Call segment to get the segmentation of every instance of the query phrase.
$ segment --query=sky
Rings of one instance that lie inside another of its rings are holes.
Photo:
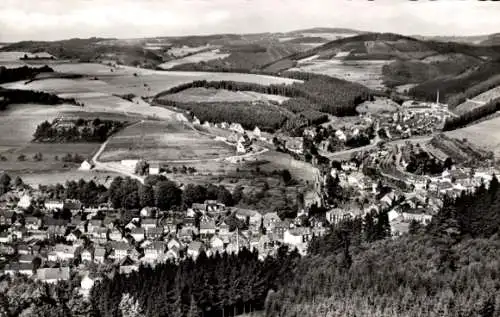
[[[101,37],[129,38],[163,36],[175,36],[199,34],[281,32],[313,27],[346,27],[366,31],[391,32],[409,35],[479,35],[500,32],[500,2],[469,0],[439,0],[435,1],[381,0],[370,1],[364,0],[0,0],[0,42],[11,42],[23,40],[54,40],[77,37],[86,38],[94,36]]]

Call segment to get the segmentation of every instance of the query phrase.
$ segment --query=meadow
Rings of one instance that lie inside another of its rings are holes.
[[[111,137],[104,151],[99,158],[100,161],[118,161],[124,159],[146,159],[152,161],[185,161],[215,159],[235,155],[236,152],[234,147],[223,142],[214,140],[213,138],[200,133],[178,122],[145,121],[145,122],[131,126]]]
[[[205,51],[193,54],[158,65],[159,68],[167,70],[179,65],[191,63],[195,63],[204,62],[217,59],[223,59],[231,55],[226,53],[221,53],[219,49],[214,49],[216,50]]]
[[[174,94],[164,96],[163,98],[169,100],[177,102],[230,102],[249,101],[247,102],[256,101],[273,101],[279,103],[289,99],[289,98],[277,95],[264,94],[250,91],[232,91],[220,89],[198,87],[196,88],[190,88]]]
[[[472,144],[478,146],[483,149],[489,151],[493,151],[495,157],[499,157],[500,153],[500,116],[492,119],[488,120],[460,129],[452,131],[446,132],[447,136],[456,138],[461,140],[465,138]]]
[[[290,69],[290,71],[299,71],[308,72],[326,75],[358,83],[373,89],[380,89],[384,87],[383,82],[382,67],[391,61],[369,60],[359,60],[355,61],[337,60],[325,60],[312,58],[306,58],[298,63],[297,67]]]
[[[482,105],[483,104],[488,102],[499,97],[500,97],[500,86],[498,86],[480,94],[472,98],[457,106],[453,111],[458,114],[462,114],[470,111]]]

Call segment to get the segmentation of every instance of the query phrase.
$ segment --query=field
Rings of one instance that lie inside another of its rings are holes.
[[[497,117],[490,120],[484,121],[477,124],[473,125],[460,129],[448,132],[446,132],[446,136],[454,137],[460,139],[466,138],[470,143],[489,151],[493,151],[495,157],[500,157],[500,117]]]
[[[176,122],[162,122],[147,121],[129,127],[112,137],[109,141],[104,151],[99,158],[100,161],[116,161],[124,159],[139,159],[144,158],[153,161],[185,161],[214,159],[231,156],[236,154],[234,147],[193,130],[188,127],[184,127],[182,123]]]
[[[454,110],[454,112],[458,114],[462,114],[470,111],[490,101],[499,97],[500,97],[500,86],[499,86],[480,94],[473,98],[457,106]]]
[[[201,88],[190,88],[174,94],[164,96],[163,99],[179,102],[228,102],[251,101],[274,101],[280,103],[290,98],[277,95],[264,94],[250,91],[232,91],[221,89],[208,88],[210,89],[199,87]]]
[[[31,172],[27,173],[20,172],[14,173],[11,175],[20,176],[24,183],[30,185],[35,188],[39,185],[52,185],[58,183],[64,184],[66,181],[83,179],[87,181],[92,180],[98,184],[101,184],[107,187],[111,184],[113,178],[120,175],[111,172],[93,171],[90,172],[74,170],[70,170],[66,171],[52,171],[32,173]]]
[[[399,106],[399,105],[390,99],[384,98],[377,98],[373,101],[366,101],[358,106],[356,109],[358,113],[370,113],[375,114],[387,112],[396,112]]]
[[[224,53],[220,53],[220,49],[214,49],[216,50],[205,51],[177,59],[158,65],[158,67],[167,70],[172,68],[175,66],[190,63],[196,63],[208,61],[218,59],[222,59],[227,57],[231,54]]]
[[[342,60],[325,60],[315,59],[314,56],[300,61],[296,68],[289,69],[292,71],[301,71],[322,74],[358,83],[373,89],[380,89],[384,87],[383,82],[382,67],[391,61],[369,60],[354,61]]]

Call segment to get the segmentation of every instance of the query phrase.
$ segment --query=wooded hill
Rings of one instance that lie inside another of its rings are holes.
[[[194,115],[202,121],[217,122],[234,122],[241,123],[246,129],[252,129],[256,126],[265,130],[274,131],[286,125],[288,131],[298,129],[306,125],[325,121],[328,114],[339,116],[347,116],[356,115],[356,106],[363,102],[372,98],[372,92],[362,85],[322,75],[297,72],[288,72],[282,75],[288,77],[304,81],[286,85],[272,85],[266,86],[257,84],[228,81],[197,81],[177,86],[159,94],[155,98],[155,102],[162,105],[175,107],[191,111]],[[232,91],[251,91],[260,93],[285,96],[290,98],[282,103],[276,105],[253,102],[186,103],[169,101],[167,96],[191,88],[207,88],[224,89]]]

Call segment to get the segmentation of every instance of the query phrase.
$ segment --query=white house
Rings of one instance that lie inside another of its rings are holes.
[[[299,227],[299,228],[288,229],[284,233],[283,242],[288,245],[296,247],[300,251],[298,252],[304,253],[307,247],[308,242],[311,240],[312,236],[310,228]]]
[[[59,282],[57,281],[65,280],[69,280],[70,278],[70,271],[69,267],[61,267],[59,268],[42,268],[37,270],[37,276],[36,274],[37,279],[43,282],[47,283],[51,283],[53,284]]]
[[[91,262],[92,260],[92,255],[90,251],[88,250],[83,250],[81,254],[81,260],[84,262]]]
[[[90,163],[86,160],[82,162],[79,168],[79,170],[85,171],[89,171],[90,170],[94,167],[93,164]]]
[[[150,163],[149,168],[149,175],[156,175],[160,174],[160,164],[155,162],[156,163]]]
[[[24,194],[20,199],[17,205],[20,208],[24,209],[29,208],[32,202],[32,197],[28,194]]]
[[[64,202],[61,200],[49,200],[44,203],[46,209],[49,210],[57,210],[55,209],[62,210],[64,207]]]

